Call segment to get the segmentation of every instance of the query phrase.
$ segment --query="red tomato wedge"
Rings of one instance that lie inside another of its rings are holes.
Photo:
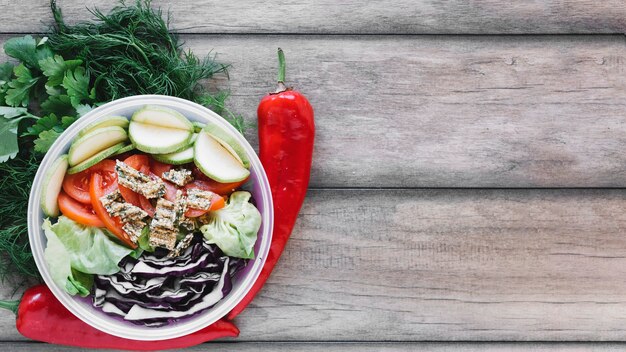
[[[208,190],[221,195],[228,195],[230,194],[247,182],[248,178],[242,181],[230,183],[221,183],[211,179],[205,175],[198,168],[194,166],[192,171],[193,175],[196,180],[193,182],[202,182],[202,190]]]
[[[93,209],[108,230],[114,234],[122,243],[133,249],[137,247],[130,239],[128,235],[123,231],[121,223],[118,218],[111,218],[108,213],[100,201],[101,197],[107,194],[105,191],[107,187],[107,184],[104,177],[99,172],[95,172],[91,174],[90,185],[90,193]]]
[[[90,170],[85,170],[75,174],[66,174],[63,182],[62,187],[64,192],[75,200],[81,203],[86,204],[91,204],[91,199],[89,194]]]
[[[105,227],[105,225],[95,213],[91,205],[78,202],[63,191],[61,191],[58,197],[58,203],[60,211],[69,218],[83,225],[97,227]]]
[[[204,214],[209,211],[219,210],[225,206],[225,202],[223,197],[216,194],[212,197],[211,207],[207,210],[197,209],[193,208],[189,208],[185,213],[185,217],[198,217]],[[185,186],[185,189],[200,189],[206,191],[210,191],[214,193],[210,187],[205,181],[199,180],[194,180]]]
[[[133,155],[127,158],[123,161],[125,163],[129,166],[139,171],[140,171],[142,167],[149,164],[149,159],[147,155],[136,154],[138,155]],[[133,191],[123,186],[119,186],[120,192],[125,201],[136,206],[142,207],[139,199],[140,195]]]
[[[140,194],[137,194],[138,200],[139,198],[140,207],[149,214],[150,218],[155,216],[156,209],[152,204],[149,199],[148,199],[144,196]],[[145,174],[150,175],[150,170],[148,165],[142,165],[140,169],[141,172]]]
[[[152,173],[161,178],[162,178],[163,173],[170,171],[173,165],[162,163],[151,158],[150,161],[150,169]]]
[[[90,177],[93,172],[99,172],[105,177],[107,186],[105,193],[109,193],[116,189],[118,185],[114,181],[117,177],[115,173],[115,162],[112,160],[104,160],[81,172],[74,174],[66,174],[62,186],[63,190],[76,201],[86,204],[91,204],[91,199],[89,193],[89,187]]]
[[[164,181],[165,186],[166,188],[166,192],[164,198],[172,202],[175,202],[176,198],[176,194],[178,190],[177,186],[167,181]]]

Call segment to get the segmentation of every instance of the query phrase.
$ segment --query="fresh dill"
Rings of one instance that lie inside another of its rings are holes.
[[[16,158],[0,164],[0,193],[2,197],[2,204],[0,208],[0,277],[3,281],[21,276],[36,278],[40,276],[33,259],[29,244],[27,226],[28,200],[31,186],[41,160],[25,149]]]
[[[212,101],[222,102],[221,109],[229,120],[239,129],[245,127],[240,118],[223,107],[223,98],[227,96],[220,92],[211,95],[202,82],[219,73],[227,74],[227,66],[216,61],[213,54],[201,59],[191,52],[183,50],[182,43],[177,36],[170,31],[169,20],[165,18],[161,10],[152,8],[150,0],[140,0],[131,5],[122,4],[106,14],[97,9],[90,10],[96,20],[69,25],[64,20],[61,11],[53,0],[51,6],[55,24],[49,37],[48,44],[52,50],[64,56],[82,60],[85,64],[91,77],[95,77],[96,97],[98,101],[107,101],[131,95],[142,94],[158,94],[175,96],[207,105]]]

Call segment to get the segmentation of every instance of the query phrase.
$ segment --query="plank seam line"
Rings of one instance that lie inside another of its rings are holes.
[[[365,191],[378,190],[382,191],[415,190],[488,190],[504,191],[543,190],[549,191],[572,190],[608,191],[615,190],[626,190],[626,187],[406,187],[402,186],[396,187],[334,187],[330,186],[326,187],[320,187],[316,186],[314,187],[309,187],[308,191]]]
[[[526,37],[533,36],[538,37],[561,36],[565,37],[586,36],[626,36],[626,33],[617,32],[597,33],[500,33],[448,33],[444,32],[440,33],[395,33],[391,32],[387,33],[351,33],[347,32],[343,33],[324,33],[304,32],[300,33],[290,32],[286,33],[274,32],[236,32],[208,32],[204,33],[200,32],[181,32],[173,31],[173,34],[185,36],[317,36],[321,37],[325,36],[332,37],[366,36],[371,37],[382,37],[386,36],[395,37],[408,37],[412,36],[419,37],[432,37],[443,36],[466,37]],[[22,32],[0,32],[0,35],[24,35],[28,34],[37,35],[44,35],[48,33],[35,31],[35,32],[24,31]]]
[[[507,343],[521,345],[544,344],[554,345],[565,344],[590,345],[607,344],[613,344],[626,345],[626,341],[585,341],[567,340],[563,341],[535,340],[487,340],[483,341],[473,340],[454,340],[450,341],[442,340],[408,340],[404,341],[396,340],[329,340],[321,341],[299,340],[277,340],[273,341],[269,340],[219,340],[206,342],[203,344],[304,344],[391,344],[395,345],[406,344],[468,344],[472,345],[487,344],[505,344]],[[46,342],[18,340],[0,340],[0,344],[28,345],[47,344]],[[54,345],[58,347],[63,345]]]

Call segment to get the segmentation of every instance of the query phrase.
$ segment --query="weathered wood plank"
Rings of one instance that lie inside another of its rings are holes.
[[[230,83],[235,109],[254,119],[259,97],[273,88],[276,67],[274,47],[281,46],[287,51],[288,81],[308,95],[316,111],[317,137],[311,185],[319,187],[626,187],[626,100],[626,46],[623,36],[588,37],[329,37],[271,36],[265,37],[187,37],[191,47],[202,53],[214,47],[223,61],[233,63]]]
[[[310,192],[291,240],[275,272],[258,298],[236,321],[241,329],[240,341],[453,341],[457,340],[624,341],[626,334],[626,211],[626,190],[315,190]],[[22,340],[14,329],[13,316],[9,313],[0,316],[0,340]]]
[[[556,352],[614,352],[623,351],[626,346],[621,343],[482,343],[460,342],[451,343],[439,342],[418,343],[414,342],[404,343],[385,342],[381,343],[339,343],[335,342],[323,343],[314,343],[302,342],[298,343],[272,342],[267,343],[251,342],[236,342],[232,343],[211,343],[184,349],[184,351],[198,351],[233,352],[237,351],[246,352],[290,352],[294,351],[311,352],[343,351],[348,352],[390,352],[413,351],[452,352],[462,351],[467,352],[488,352],[501,351],[524,352],[541,352],[545,351]],[[0,350],[7,352],[20,352],[26,350],[32,352],[72,352],[80,349],[45,344],[31,343],[0,343]]]
[[[402,36],[213,36],[195,35],[184,37],[189,47],[203,55],[215,48],[219,59],[232,64],[229,83],[220,85],[232,89],[232,107],[254,122],[259,98],[274,88],[276,66],[275,47],[282,46],[287,52],[289,82],[303,91],[310,99],[316,111],[317,137],[311,185],[315,187],[626,187],[626,99],[626,44],[623,36],[500,37]],[[255,129],[247,137],[256,145]]]
[[[257,33],[380,34],[507,34],[606,33],[626,33],[626,6],[622,0],[595,1],[577,0],[546,0],[534,2],[506,1],[502,0],[456,1],[426,0],[413,1],[407,0],[339,1],[328,0],[306,1],[285,0],[269,2],[259,0],[231,2],[209,0],[159,1],[154,4],[171,10],[174,28],[186,33]],[[45,30],[51,18],[47,0],[26,0],[17,2],[4,0],[0,21],[0,32],[33,32]],[[101,0],[80,1],[76,0],[58,0],[68,20],[76,21],[91,18],[85,7],[97,6],[108,11],[116,2]]]

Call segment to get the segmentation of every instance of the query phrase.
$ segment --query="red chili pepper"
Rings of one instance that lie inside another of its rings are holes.
[[[90,326],[73,315],[59,302],[46,285],[37,285],[26,290],[21,301],[0,301],[0,308],[7,308],[17,313],[16,326],[19,332],[24,336],[31,339],[49,343],[87,348],[98,348],[146,351],[183,348],[193,346],[211,340],[223,337],[235,337],[239,335],[239,329],[232,323],[225,320],[220,320],[209,326],[194,333],[182,337],[157,341],[141,341],[122,338],[105,333]]]
[[[315,130],[313,109],[307,99],[300,93],[286,87],[284,83],[285,73],[285,61],[283,52],[279,47],[278,52],[279,64],[278,87],[277,91],[263,98],[258,108],[258,130],[260,151],[259,155],[268,177],[272,193],[274,205],[274,226],[271,247],[264,266],[259,277],[252,288],[243,299],[228,315],[228,319],[232,319],[242,311],[251,301],[267,280],[278,260],[290,236],[306,194],[309,181],[313,150]]]

